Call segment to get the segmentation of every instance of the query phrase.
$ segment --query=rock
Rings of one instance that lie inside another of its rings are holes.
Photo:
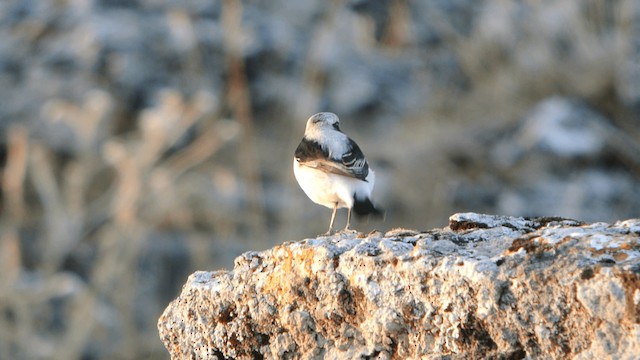
[[[233,271],[196,272],[189,277],[180,296],[167,307],[158,323],[160,336],[173,359],[256,358],[441,358],[446,355],[454,359],[477,358],[633,358],[640,350],[640,219],[606,223],[585,224],[563,218],[521,218],[468,213],[451,215],[449,227],[422,232],[404,229],[366,234],[344,233],[282,244],[264,252],[248,252],[237,258]]]

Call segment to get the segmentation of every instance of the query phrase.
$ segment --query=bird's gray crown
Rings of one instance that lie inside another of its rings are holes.
[[[306,133],[310,130],[316,129],[321,131],[325,129],[330,129],[340,131],[339,126],[339,119],[337,115],[333,113],[329,112],[320,112],[310,117],[307,122],[306,129]]]

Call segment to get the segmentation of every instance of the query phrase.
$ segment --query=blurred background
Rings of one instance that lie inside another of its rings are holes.
[[[387,211],[385,221],[372,220],[353,223],[362,232],[403,227],[421,230],[445,226],[451,213],[469,211],[524,216],[564,216],[586,221],[612,221],[640,216],[640,0],[531,1],[467,0],[238,1],[234,0],[4,0],[0,4],[0,157],[1,167],[0,264],[0,359],[168,359],[156,329],[156,320],[192,271],[233,267],[233,259],[244,251],[266,249],[280,243],[310,237],[325,231],[332,211],[312,203],[299,188],[292,174],[292,158],[309,116],[322,110],[338,113],[346,133],[361,145],[377,175],[374,199]],[[344,226],[346,211],[340,211],[336,226]]]

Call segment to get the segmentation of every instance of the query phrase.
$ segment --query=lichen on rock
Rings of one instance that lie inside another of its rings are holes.
[[[452,215],[448,227],[424,232],[402,229],[366,234],[345,233],[285,243],[263,252],[248,252],[237,258],[233,271],[197,272],[190,276],[179,297],[168,306],[158,323],[161,338],[173,359],[262,358],[320,359],[325,358],[440,358],[445,355],[451,358],[602,358],[606,357],[631,358],[640,351],[640,218],[610,224],[602,223],[586,224],[562,218],[542,218],[530,219],[468,213]]]

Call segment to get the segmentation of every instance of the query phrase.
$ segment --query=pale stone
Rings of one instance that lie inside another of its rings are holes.
[[[196,272],[188,280],[180,296],[168,306],[158,323],[161,338],[173,359],[258,358],[322,359],[329,358],[439,358],[449,356],[453,359],[480,358],[579,358],[631,358],[640,352],[640,231],[640,218],[609,224],[583,224],[576,221],[556,218],[529,219],[468,213],[452,215],[449,227],[424,232],[402,229],[366,235],[350,233],[286,243],[267,251],[247,253],[237,258],[233,271]]]

